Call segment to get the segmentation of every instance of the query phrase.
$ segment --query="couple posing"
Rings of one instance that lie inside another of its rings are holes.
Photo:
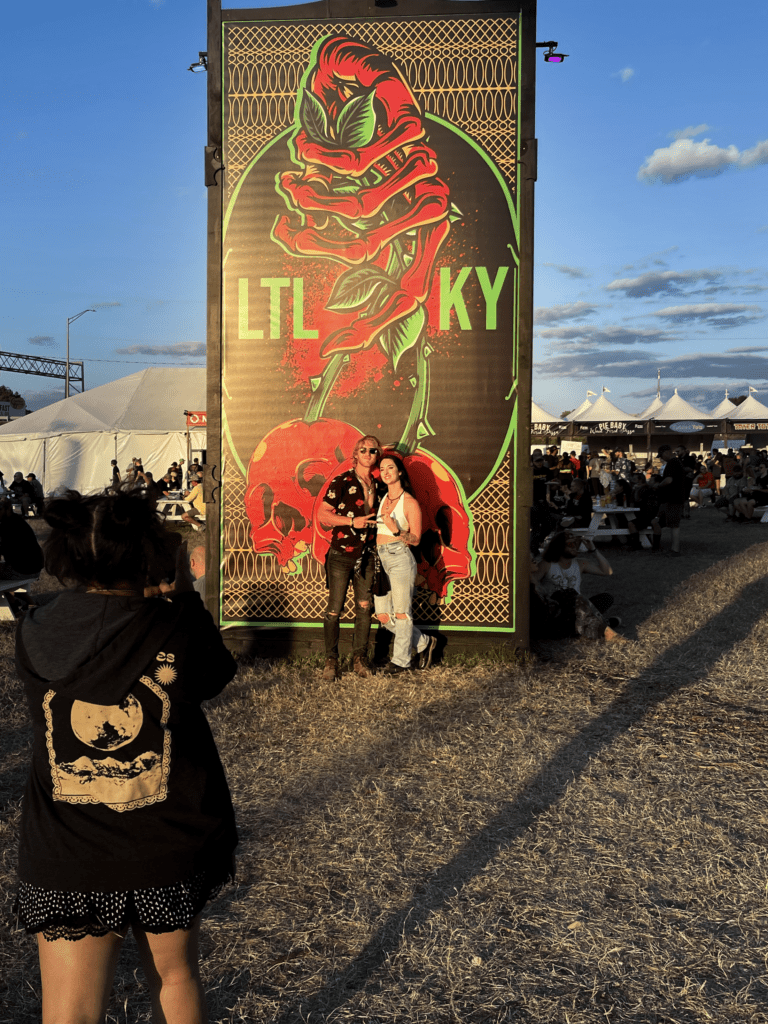
[[[340,677],[338,660],[339,622],[350,580],[353,585],[355,605],[355,624],[353,644],[354,671],[361,677],[369,677],[368,648],[372,612],[373,588],[377,559],[388,578],[390,592],[375,599],[375,618],[395,636],[392,659],[383,672],[394,675],[411,669],[413,647],[416,667],[423,669],[430,666],[437,638],[424,634],[413,625],[411,610],[416,574],[416,563],[410,548],[418,544],[421,537],[421,510],[414,496],[405,466],[397,455],[383,454],[377,437],[368,435],[359,439],[352,454],[352,468],[332,479],[319,513],[319,524],[330,531],[330,546],[326,558],[326,582],[329,593],[324,625],[326,662],[322,678],[332,680]],[[378,465],[380,482],[373,477],[372,472]]]

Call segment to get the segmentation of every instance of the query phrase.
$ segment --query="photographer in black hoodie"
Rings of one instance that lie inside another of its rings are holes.
[[[237,834],[227,782],[201,702],[220,693],[237,669],[192,584],[183,544],[176,548],[147,500],[133,491],[83,497],[75,492],[47,504],[44,518],[53,529],[45,547],[47,571],[71,586],[26,614],[18,623],[16,661],[27,694],[34,730],[32,766],[22,805],[17,912],[24,929],[37,935],[43,994],[43,1024],[103,1021],[122,939],[131,927],[140,950],[153,1001],[153,1019],[175,1024],[200,1024],[207,1019],[198,966],[197,942],[202,908],[232,875]],[[175,584],[169,600],[145,596],[172,573],[175,555]]]

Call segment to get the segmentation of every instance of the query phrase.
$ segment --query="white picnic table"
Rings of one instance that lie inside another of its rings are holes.
[[[183,499],[182,492],[169,492],[167,497],[159,499],[156,507],[158,512],[166,521],[182,521],[182,512],[188,512],[192,507],[191,503]]]
[[[617,516],[640,511],[640,507],[610,505],[602,506],[593,506],[593,513],[589,527],[570,527],[571,533],[594,540],[598,537],[630,536],[630,532],[627,528],[619,526]],[[646,548],[652,547],[644,530],[639,530],[638,533],[641,545]],[[607,525],[602,524],[607,518]]]

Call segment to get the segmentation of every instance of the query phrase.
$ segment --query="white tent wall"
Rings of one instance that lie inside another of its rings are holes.
[[[105,432],[79,432],[51,436],[45,439],[45,457],[46,469],[43,487],[46,494],[62,488],[74,489],[84,493],[103,489],[110,480],[109,467],[115,450],[114,434]]]
[[[4,473],[6,487],[10,483],[15,472],[22,472],[25,477],[30,473],[34,473],[44,487],[45,459],[44,442],[42,438],[38,439],[22,438],[0,444],[0,469]]]
[[[155,480],[161,479],[174,461],[178,462],[187,457],[186,436],[185,432],[171,433],[136,432],[118,434],[118,465],[123,476],[133,457],[140,457],[145,470],[152,472]],[[109,461],[104,469],[109,469]]]
[[[146,469],[160,480],[172,462],[187,458],[186,432],[133,431],[129,432],[75,432],[44,437],[0,438],[0,466],[8,484],[16,470],[26,474],[33,472],[41,483],[47,496],[62,488],[74,489],[84,493],[103,490],[111,481],[111,460],[117,458],[122,475],[130,464],[133,456],[140,456]],[[204,451],[206,443],[206,431],[192,432],[191,447]]]

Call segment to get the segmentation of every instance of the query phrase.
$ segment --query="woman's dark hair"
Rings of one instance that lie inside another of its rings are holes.
[[[394,453],[387,451],[381,453],[379,460],[379,469],[383,460],[387,459],[393,461],[397,468],[400,475],[400,481],[403,487],[404,491],[410,495],[415,497],[413,487],[409,477],[408,472],[401,457]]]
[[[569,531],[563,531],[556,534],[550,541],[542,556],[542,560],[551,563],[556,563],[565,555],[565,548],[572,535]]]
[[[46,570],[62,582],[95,583],[105,587],[124,581],[154,582],[173,574],[174,561],[172,536],[157,517],[152,504],[136,491],[124,489],[115,492],[86,496],[74,491],[48,502],[45,508],[44,519],[53,529],[44,547]]]

